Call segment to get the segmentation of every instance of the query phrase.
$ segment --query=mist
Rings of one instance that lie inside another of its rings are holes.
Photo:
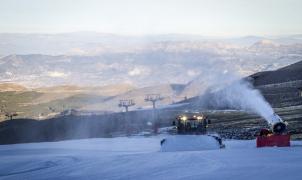
[[[270,118],[274,111],[270,104],[264,98],[260,91],[254,88],[251,82],[249,82],[247,78],[240,77],[239,75],[230,70],[220,71],[215,71],[209,75],[211,80],[208,84],[207,89],[202,93],[200,101],[203,105],[210,107],[213,109],[232,109],[241,110],[245,111],[249,113],[254,113],[262,117],[270,124]]]
[[[213,99],[215,103],[221,105],[225,105],[229,107],[255,113],[259,115],[265,119],[266,121],[270,122],[269,118],[274,112],[272,108],[268,102],[266,101],[262,95],[259,90],[255,89],[254,88],[252,84],[244,80],[242,80],[233,83],[215,95],[215,98]]]

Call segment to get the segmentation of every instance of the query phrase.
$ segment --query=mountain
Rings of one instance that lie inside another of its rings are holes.
[[[186,84],[159,84],[155,86],[141,87],[134,87],[128,84],[124,84],[104,86],[87,86],[65,85],[58,86],[27,89],[22,89],[20,85],[6,84],[9,85],[6,89],[12,90],[12,87],[19,87],[14,89],[20,92],[1,92],[0,95],[2,100],[1,104],[5,106],[7,111],[12,112],[18,112],[20,117],[29,117],[42,119],[57,115],[65,110],[71,109],[75,109],[79,111],[96,111],[103,112],[110,111],[116,112],[124,110],[118,106],[119,100],[130,99],[134,100],[135,104],[130,110],[151,108],[152,104],[144,100],[147,94],[160,94],[164,99],[156,104],[159,107],[181,101],[196,104],[195,100],[200,101],[199,95],[203,95],[213,85],[223,85],[224,81],[232,79],[232,74],[226,71],[220,72],[220,69],[216,71],[210,68],[203,75]],[[297,105],[302,104],[300,93],[302,86],[301,82],[302,80],[302,61],[301,61],[276,70],[259,72],[252,75],[248,78],[254,85],[257,88],[261,91],[264,96],[273,106],[278,107]],[[189,100],[182,101],[187,98]]]
[[[250,76],[253,78],[253,82],[255,86],[262,86],[272,84],[278,84],[288,82],[302,81],[302,61],[300,61],[298,62],[285,67],[279,69],[274,71],[268,71],[257,73]]]
[[[200,43],[211,42],[225,42],[223,43],[247,47],[257,42],[264,40],[271,40],[281,44],[302,44],[302,39],[300,34],[284,36],[267,36],[263,37],[259,36],[249,36],[228,38],[210,37],[197,35],[175,34],[143,35],[145,36],[127,36],[107,33],[87,32],[74,32],[72,33],[46,34],[24,33],[0,33],[0,55],[23,54],[30,54],[63,55],[94,55],[106,53],[130,52],[134,52],[138,50],[144,50],[149,47],[149,45],[153,46],[160,42],[196,42]]]
[[[160,94],[166,98],[159,103],[164,105],[200,95],[206,92],[208,88],[215,84],[223,83],[223,80],[232,74],[239,78],[247,77],[259,71],[270,72],[302,60],[302,43],[300,35],[279,37],[262,37],[252,36],[228,39],[176,34],[147,36],[122,36],[111,34],[106,34],[82,32],[78,33],[54,34],[0,34],[0,52],[1,56],[0,61],[0,83],[6,83],[6,87],[2,86],[1,99],[5,101],[0,105],[7,104],[8,111],[17,112],[23,117],[44,118],[68,109],[108,111],[122,111],[117,106],[120,99],[135,99],[136,105],[133,109],[149,107],[151,104],[144,101],[145,94]],[[279,72],[269,76],[280,78],[277,74],[283,74]],[[263,75],[263,81],[268,82]],[[287,71],[284,76],[291,73]]]
[[[135,101],[136,105],[130,108],[132,110],[152,107],[151,103],[145,101],[145,96],[149,94],[160,94],[164,99],[156,104],[159,106],[169,104],[183,99],[184,98],[181,93],[185,85],[179,84],[169,84],[140,88],[136,88],[128,84],[115,84],[117,85],[88,87],[67,85],[61,86],[46,87],[33,89],[27,89],[15,91],[6,91],[0,92],[0,98],[1,100],[0,105],[2,112],[18,113],[18,118],[26,118],[43,119],[53,117],[58,115],[64,111],[68,111],[72,109],[78,111],[99,113],[100,112],[115,112],[125,110],[117,106],[119,101],[125,99],[132,99]],[[6,118],[2,113],[0,120]],[[18,88],[18,85],[14,86]]]
[[[277,41],[265,39],[255,43],[248,48],[249,51],[261,53],[277,54],[299,55],[301,55],[301,52],[302,44],[281,44]]]
[[[275,107],[282,107],[287,106],[302,105],[302,61],[298,62],[274,71],[268,71],[260,73],[255,74],[251,76],[251,80],[255,87],[259,89],[270,104]]]
[[[73,93],[80,94],[78,93],[87,94],[100,94],[104,96],[114,96],[119,94],[124,93],[131,90],[137,88],[129,84],[114,84],[116,85],[98,86],[86,86],[66,85],[56,86],[46,87],[42,87],[33,89],[34,91],[46,93]]]
[[[67,85],[63,86],[51,87],[46,87],[34,89],[29,89],[17,84],[6,83],[4,84],[0,84],[1,89],[0,94],[1,103],[0,101],[1,112],[6,112],[13,113],[11,112],[17,113],[19,118],[22,117],[29,117],[38,119],[42,119],[56,115],[65,110],[72,109],[79,109],[85,106],[97,103],[101,103],[105,101],[109,98],[126,92],[134,88],[128,84],[113,85],[109,86],[89,87],[83,87]],[[5,118],[3,113],[0,116],[0,120]],[[103,110],[110,110],[110,108]]]
[[[11,91],[26,91],[27,89],[27,88],[21,85],[12,83],[1,83],[0,86],[0,92]]]
[[[224,43],[210,42],[192,42],[188,41],[180,42],[158,42],[140,47],[142,49],[136,49],[132,52],[109,52],[97,55],[90,56],[76,55],[60,55],[56,56],[39,54],[17,55],[11,55],[0,58],[0,82],[7,82],[16,83],[33,88],[48,86],[70,85],[83,86],[99,86],[119,84],[129,84],[139,87],[153,86],[159,84],[185,84],[201,76],[206,77],[212,72],[237,72],[239,76],[246,76],[261,71],[274,70],[298,61],[302,59],[302,44],[283,45],[272,41],[265,40],[256,43],[249,47],[242,47]]]
[[[167,105],[184,99],[185,98],[181,93],[185,85],[177,84],[165,84],[163,85],[153,86],[141,88],[134,89],[120,94],[109,99],[101,103],[91,104],[87,105],[82,108],[84,110],[101,110],[120,111],[125,109],[118,107],[119,100],[130,99],[134,100],[135,104],[135,106],[129,108],[132,110],[141,109],[152,108],[152,103],[150,102],[146,102],[145,99],[146,95],[151,94],[159,94],[162,98],[163,96],[163,100],[157,102],[157,106]]]
[[[188,35],[172,34],[137,36],[124,36],[112,34],[106,34],[91,32],[76,32],[74,33],[52,34],[0,34],[0,82],[16,83],[31,88],[68,85],[81,86],[99,86],[119,84],[130,84],[137,87],[155,86],[159,84],[185,84],[201,77],[206,77],[213,72],[237,72],[239,76],[247,76],[260,71],[274,70],[298,61],[302,60],[302,42],[301,35],[295,35],[272,37],[251,36],[232,38],[223,38]],[[192,92],[188,91],[188,96]]]

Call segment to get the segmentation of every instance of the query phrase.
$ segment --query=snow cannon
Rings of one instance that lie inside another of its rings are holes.
[[[278,115],[274,113],[274,114],[269,117],[270,122],[269,123],[271,129],[262,129],[256,139],[257,147],[275,147],[273,146],[281,147],[285,147],[290,146],[290,136],[287,132],[286,127],[287,127],[287,123],[282,120]]]
[[[275,113],[274,114],[270,116],[270,125],[273,133],[277,134],[281,134],[285,132],[286,132],[286,126],[287,126],[285,122]]]

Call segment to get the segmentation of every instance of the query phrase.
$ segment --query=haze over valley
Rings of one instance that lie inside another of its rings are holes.
[[[302,60],[302,35],[274,36],[264,37],[252,36],[232,38],[223,38],[176,34],[137,36],[126,36],[88,32],[79,32],[77,33],[53,34],[0,34],[0,52],[2,56],[0,60],[0,69],[1,95],[11,102],[10,93],[17,93],[14,103],[5,104],[6,108],[16,111],[21,115],[27,110],[31,110],[24,114],[25,117],[46,117],[52,111],[56,112],[70,109],[108,111],[121,111],[117,106],[119,99],[132,98],[137,102],[134,109],[147,107],[151,106],[144,101],[144,95],[153,93],[162,95],[165,99],[160,104],[165,105],[202,94],[218,77],[231,76],[245,77],[257,72],[274,70],[296,62]]]

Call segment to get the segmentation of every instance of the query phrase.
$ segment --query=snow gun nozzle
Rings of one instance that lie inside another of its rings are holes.
[[[271,118],[271,126],[273,133],[280,134],[284,133],[286,130],[286,126],[287,126],[285,122],[284,122],[276,113],[272,115]]]

